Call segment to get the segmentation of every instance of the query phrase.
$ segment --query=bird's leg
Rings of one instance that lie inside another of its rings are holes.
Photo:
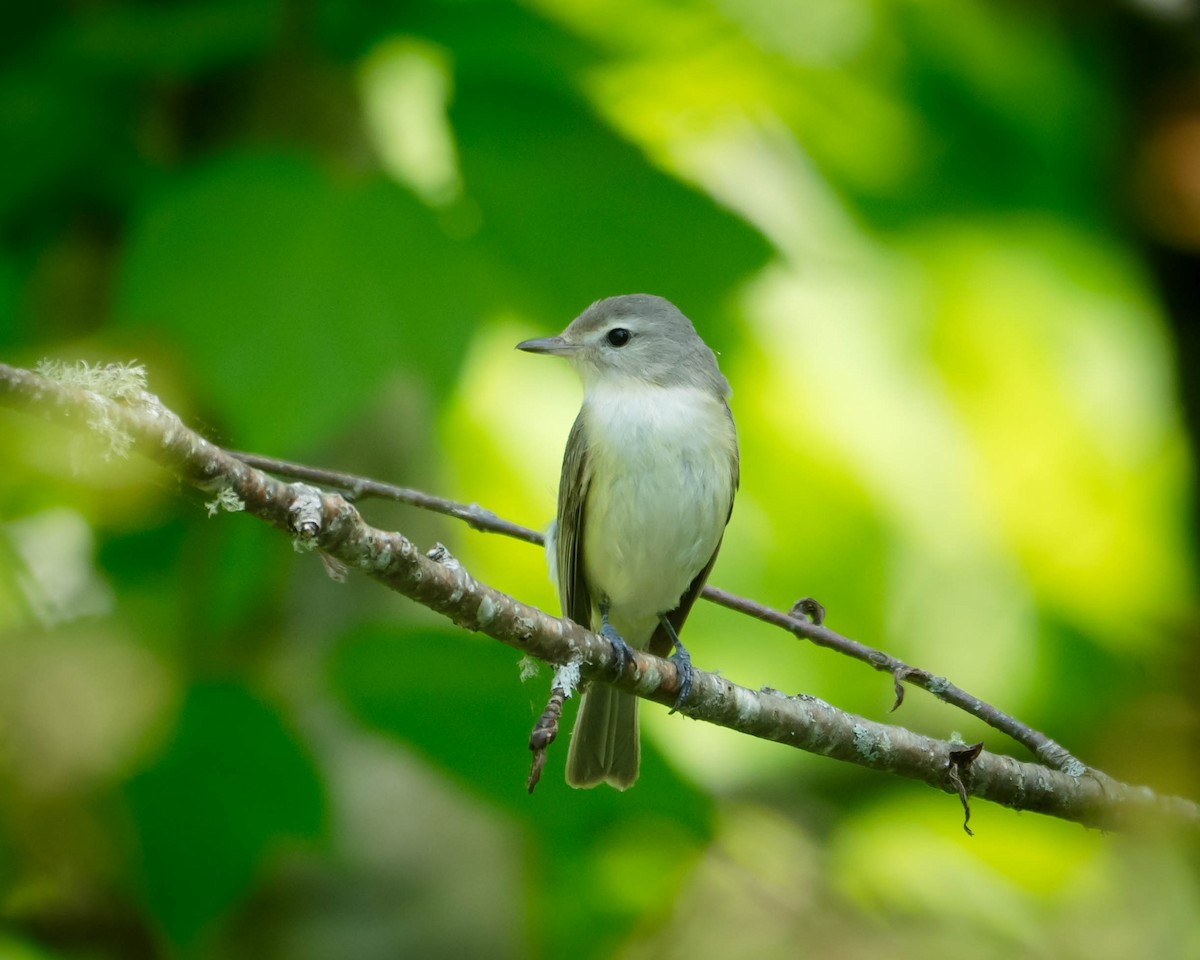
[[[658,619],[672,642],[674,652],[669,658],[676,666],[679,682],[679,689],[673,706],[669,713],[674,713],[684,704],[690,694],[693,681],[693,668],[690,655],[681,643],[677,632],[665,614],[660,614]]]
[[[616,665],[614,671],[614,676],[619,678],[623,674],[628,663],[632,661],[634,655],[632,650],[608,620],[610,605],[607,600],[603,600],[598,604],[602,622],[600,634],[604,639],[608,640],[613,648],[616,659]]]

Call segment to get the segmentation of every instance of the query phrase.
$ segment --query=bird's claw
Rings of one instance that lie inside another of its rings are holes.
[[[675,651],[668,659],[676,666],[678,681],[678,693],[669,714],[674,713],[681,708],[690,695],[693,683],[693,675],[694,671],[689,653],[678,641],[676,636]]]
[[[601,636],[609,642],[613,649],[615,657],[615,664],[613,670],[613,675],[618,678],[624,674],[626,668],[633,659],[634,655],[633,650],[613,627],[609,624],[605,615],[600,632]]]

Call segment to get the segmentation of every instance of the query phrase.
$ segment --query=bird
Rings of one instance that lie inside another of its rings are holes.
[[[522,341],[517,349],[565,358],[580,376],[584,398],[566,443],[560,479],[556,518],[547,535],[547,552],[563,615],[609,639],[617,655],[617,669],[623,673],[633,647],[664,657],[673,649],[680,680],[676,709],[686,701],[692,680],[691,659],[677,637],[716,560],[741,478],[737,434],[729,404],[731,389],[712,351],[677,306],[657,295],[632,294],[599,299],[584,310],[558,336]],[[571,786],[583,788],[605,783],[622,791],[636,782],[641,764],[637,698],[606,684],[592,684],[584,692],[567,752],[566,779]]]

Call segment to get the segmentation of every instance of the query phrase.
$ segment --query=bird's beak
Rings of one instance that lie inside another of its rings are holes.
[[[516,345],[516,349],[533,353],[563,356],[570,355],[576,351],[577,345],[566,340],[561,336],[527,340]]]

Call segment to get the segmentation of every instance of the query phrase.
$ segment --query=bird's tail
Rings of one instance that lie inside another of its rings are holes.
[[[568,749],[566,779],[569,785],[578,788],[592,787],[606,782],[620,791],[632,786],[638,776],[640,757],[638,722],[638,698],[605,684],[594,684],[583,696]]]

